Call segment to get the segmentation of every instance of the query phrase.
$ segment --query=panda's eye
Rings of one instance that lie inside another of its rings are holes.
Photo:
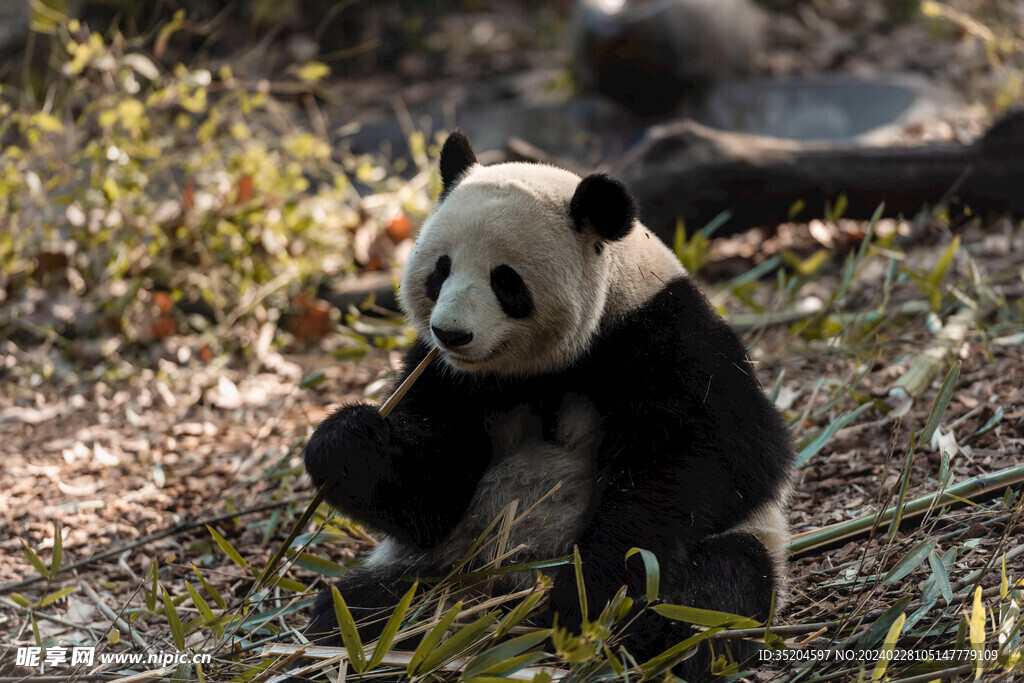
[[[436,302],[439,296],[442,285],[449,275],[451,267],[451,258],[447,255],[442,255],[438,259],[435,265],[435,269],[427,279],[426,284],[426,295],[432,300]]]
[[[517,271],[507,265],[500,265],[491,271],[491,287],[501,306],[506,315],[513,318],[526,318],[534,312],[534,305],[531,294],[524,281]]]

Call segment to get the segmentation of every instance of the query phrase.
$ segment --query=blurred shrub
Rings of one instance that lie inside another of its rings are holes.
[[[377,217],[402,211],[416,218],[428,209],[427,181],[412,187],[378,159],[342,154],[303,126],[297,110],[273,99],[271,83],[240,81],[226,64],[215,71],[179,65],[168,70],[147,56],[140,43],[117,34],[107,40],[74,19],[53,26],[53,57],[42,103],[9,87],[0,90],[0,255],[0,334],[27,331],[16,303],[41,291],[72,293],[83,306],[59,333],[80,336],[114,331],[133,341],[155,333],[132,322],[144,307],[153,308],[152,291],[167,292],[175,303],[189,302],[177,325],[231,324],[252,315],[263,321],[287,309],[291,296],[314,292],[322,281],[352,272],[355,228],[368,224],[382,233]],[[310,91],[327,68],[313,65],[289,75],[291,92]],[[181,26],[181,14],[150,37],[154,52]],[[377,193],[369,210],[352,183],[357,179],[363,192]]]

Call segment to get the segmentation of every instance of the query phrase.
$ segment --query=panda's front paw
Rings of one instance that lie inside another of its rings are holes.
[[[381,460],[388,457],[387,453],[390,442],[390,426],[375,407],[364,404],[357,404],[340,409],[324,420],[317,428],[305,447],[305,464],[308,473],[317,487],[327,483],[333,489],[344,482],[362,490],[374,483],[365,480],[369,476],[387,471],[388,467],[381,467]]]

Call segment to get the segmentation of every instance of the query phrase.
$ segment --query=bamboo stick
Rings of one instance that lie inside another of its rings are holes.
[[[331,659],[336,657],[347,658],[346,648],[336,647],[301,645],[295,645],[278,643],[268,645],[261,651],[261,656],[290,656],[297,653],[301,656],[314,659]],[[551,667],[528,667],[506,675],[506,678],[517,680],[533,680],[535,676],[543,673],[550,676],[550,680],[559,680],[567,675],[567,671]],[[413,653],[408,651],[393,650],[386,653],[380,665],[406,667],[410,663]],[[463,670],[472,657],[461,657],[452,660],[438,668],[445,671],[459,672]],[[372,656],[372,650],[366,653],[367,657]]]
[[[297,522],[292,528],[285,540],[268,563],[253,587],[253,591],[259,590],[266,582],[290,546],[325,498],[327,493],[327,483],[320,488]],[[439,348],[433,347],[423,359],[379,409],[381,416],[386,418],[436,356]]]
[[[933,505],[951,505],[962,504],[962,498],[973,496],[982,496],[1015,484],[1024,483],[1024,464],[989,474],[980,475],[938,492],[934,492],[906,502],[902,509],[904,519],[923,513]],[[849,540],[865,534],[875,525],[876,518],[880,524],[889,521],[895,515],[898,506],[893,506],[882,512],[831,525],[824,528],[797,534],[793,537],[788,547],[789,555],[796,555],[809,551],[819,546]]]

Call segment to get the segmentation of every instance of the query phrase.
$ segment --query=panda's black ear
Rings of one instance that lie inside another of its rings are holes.
[[[453,189],[464,172],[477,162],[474,152],[466,135],[460,129],[455,129],[447,138],[442,148],[440,156],[440,170],[442,183],[441,200]]]
[[[570,203],[570,214],[577,230],[593,229],[603,240],[613,241],[622,239],[630,232],[637,217],[637,207],[634,199],[625,185],[605,174],[594,174],[586,177],[580,182]]]

